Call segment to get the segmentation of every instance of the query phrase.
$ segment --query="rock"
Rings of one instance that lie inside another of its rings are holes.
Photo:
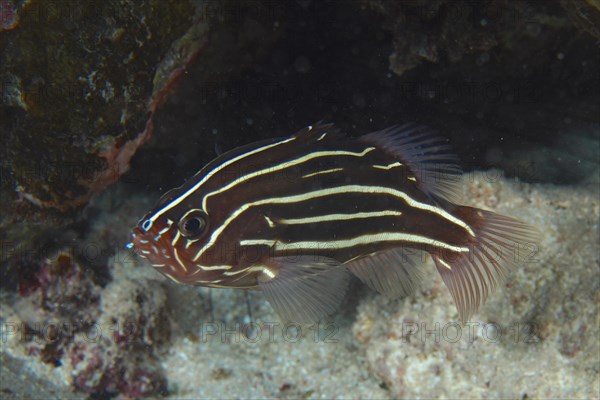
[[[580,29],[592,35],[596,40],[600,39],[600,4],[594,0],[561,0],[561,4],[568,15],[578,27]]]
[[[2,112],[3,168],[12,172],[3,190],[14,187],[21,198],[43,208],[52,208],[64,211],[85,204],[92,195],[118,179],[127,169],[130,158],[149,133],[147,125],[155,104],[163,95],[171,75],[176,74],[198,50],[205,40],[194,16],[196,9],[193,3],[185,1],[173,6],[158,2],[139,3],[116,0],[100,4],[92,3],[48,3],[36,1],[21,4],[13,10],[17,23],[3,33],[2,47],[3,61],[0,74],[3,84]]]
[[[148,140],[153,130],[153,115],[170,94],[192,60],[204,71],[197,76],[210,81],[231,57],[232,65],[227,69],[233,74],[248,64],[269,45],[270,39],[242,50],[236,47],[250,41],[255,44],[266,20],[271,24],[275,15],[263,13],[260,7],[248,6],[246,17],[259,13],[257,19],[244,22],[241,32],[238,27],[243,9],[235,1],[218,3],[183,1],[175,5],[157,1],[141,3],[124,0],[116,0],[100,3],[49,3],[41,1],[21,2],[2,0],[2,30],[0,76],[1,87],[0,120],[1,157],[0,205],[4,211],[0,218],[2,249],[0,273],[4,287],[14,287],[17,279],[8,266],[36,264],[40,260],[39,247],[57,250],[61,246],[52,241],[71,241],[69,233],[84,207],[93,196],[118,180],[129,168],[130,160],[142,144]],[[241,39],[230,44],[223,40],[224,32],[240,32]],[[204,47],[208,51],[204,56],[195,57]],[[207,47],[209,30],[213,44]]]
[[[30,367],[42,389],[46,385],[44,377],[53,377],[56,387],[48,390],[119,394],[131,397],[149,396],[165,392],[167,383],[156,352],[169,341],[171,326],[164,307],[166,298],[159,284],[147,278],[149,270],[130,270],[135,264],[133,258],[110,259],[114,280],[104,288],[92,282],[77,263],[67,254],[61,253],[54,260],[44,266],[28,286],[23,286],[19,298],[10,305],[4,302],[0,305],[0,319],[2,323],[2,355],[11,358],[6,367],[9,373],[18,374],[19,360],[35,360]],[[16,387],[8,384],[8,390],[13,391]]]
[[[190,1],[179,2],[174,6],[156,0],[142,4],[125,0],[118,0],[100,3],[86,2],[82,3],[2,0],[3,33],[0,43],[2,99],[0,106],[0,136],[2,143],[0,202],[3,212],[0,221],[3,258],[0,264],[3,285],[14,285],[14,271],[9,271],[7,266],[34,264],[42,258],[37,253],[42,244],[53,249],[61,248],[52,242],[63,234],[67,225],[72,224],[81,208],[94,195],[116,181],[129,168],[129,161],[137,149],[149,136],[152,130],[151,115],[175,79],[205,41],[206,24],[195,20],[196,6]]]

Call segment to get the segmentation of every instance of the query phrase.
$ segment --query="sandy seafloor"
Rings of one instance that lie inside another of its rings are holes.
[[[426,262],[427,276],[421,288],[410,297],[392,301],[353,282],[342,309],[319,328],[304,327],[300,338],[296,327],[282,325],[258,292],[249,293],[253,324],[249,318],[244,291],[184,287],[168,281],[141,260],[122,252],[110,260],[113,279],[105,288],[99,288],[100,310],[96,320],[101,327],[134,318],[150,333],[144,336],[142,348],[167,378],[167,389],[161,393],[170,398],[509,398],[598,398],[599,388],[599,229],[600,205],[596,169],[588,185],[558,186],[547,184],[529,184],[501,177],[499,171],[475,172],[464,176],[465,203],[516,217],[539,228],[542,234],[538,252],[510,274],[507,281],[466,325],[460,325],[455,305],[431,261]],[[2,398],[86,398],[89,394],[73,390],[74,374],[86,365],[73,366],[67,356],[57,368],[28,353],[30,342],[4,331],[1,350]],[[98,231],[108,225],[119,232],[117,237],[126,237],[129,227],[154,199],[131,197],[114,210],[114,198],[122,195],[117,186],[95,201],[95,207],[104,211],[97,216]],[[3,298],[0,310],[2,321],[51,321],[52,316],[36,309],[30,296],[18,300]],[[131,348],[116,347],[109,339],[101,347],[106,364],[116,357],[128,358]],[[85,338],[75,337],[73,341],[91,345]],[[146,300],[138,300],[141,292]]]

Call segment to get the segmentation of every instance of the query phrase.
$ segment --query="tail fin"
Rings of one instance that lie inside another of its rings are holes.
[[[464,206],[459,206],[455,210],[454,214],[469,225],[475,234],[471,242],[468,253],[437,253],[432,255],[438,271],[449,290],[457,307],[462,323],[466,322],[486,299],[491,292],[503,279],[511,267],[527,261],[528,257],[535,253],[539,232],[534,228],[518,220],[491,212]]]

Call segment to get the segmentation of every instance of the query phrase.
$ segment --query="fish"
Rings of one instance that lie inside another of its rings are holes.
[[[342,302],[353,275],[373,289],[391,298],[410,295],[425,276],[426,254],[431,257],[457,308],[461,321],[468,321],[514,266],[522,262],[519,249],[534,244],[539,232],[529,224],[486,210],[460,205],[462,172],[447,140],[428,127],[415,124],[398,125],[357,137],[347,136],[330,123],[320,122],[302,129],[295,134],[245,145],[221,154],[182,185],[164,194],[132,231],[129,247],[146,259],[162,274],[176,283],[217,288],[259,289],[284,321],[314,323],[335,312]]]

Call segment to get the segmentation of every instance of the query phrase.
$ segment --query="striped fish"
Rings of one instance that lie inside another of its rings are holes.
[[[344,137],[332,124],[319,124],[305,128],[291,137],[263,141],[240,147],[219,156],[183,185],[165,194],[151,212],[144,216],[132,233],[131,247],[167,277],[178,283],[224,288],[259,288],[283,320],[311,323],[331,313],[341,304],[351,273],[377,291],[391,297],[407,295],[422,277],[422,254],[429,253],[451,294],[463,321],[467,321],[517,260],[519,246],[536,240],[535,229],[517,220],[479,209],[458,205],[461,172],[446,142],[424,127],[412,125],[397,126],[355,138]]]

